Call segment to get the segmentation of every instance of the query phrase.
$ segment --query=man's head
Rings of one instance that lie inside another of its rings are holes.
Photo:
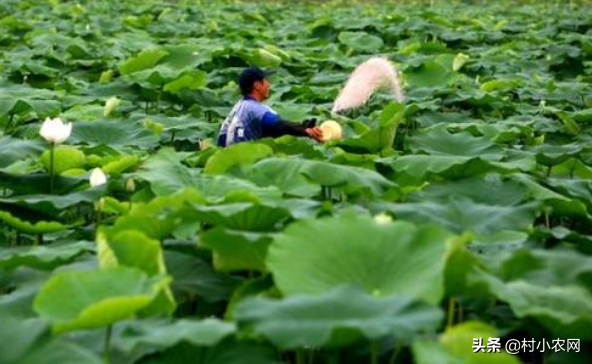
[[[260,101],[262,101],[269,98],[270,84],[267,78],[268,73],[256,67],[247,67],[241,74],[239,78],[239,85],[243,96],[251,96],[255,98]]]

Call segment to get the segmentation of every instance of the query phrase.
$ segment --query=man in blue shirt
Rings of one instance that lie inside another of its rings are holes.
[[[315,124],[316,120],[312,119],[305,120],[300,124],[294,123],[284,120],[268,106],[261,103],[269,97],[270,84],[267,78],[268,73],[256,67],[249,67],[242,72],[239,79],[239,84],[243,97],[231,110],[229,114],[222,124],[218,137],[217,145],[223,147],[243,141],[254,140],[267,136],[274,137],[284,135],[307,136],[318,141],[322,140],[322,132]]]

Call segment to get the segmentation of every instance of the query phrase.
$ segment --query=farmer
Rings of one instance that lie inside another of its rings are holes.
[[[259,139],[265,137],[278,137],[283,135],[306,136],[321,142],[322,132],[316,125],[316,119],[308,119],[299,124],[284,120],[268,106],[261,103],[269,97],[270,83],[267,78],[268,73],[256,67],[249,67],[242,71],[239,80],[239,85],[243,97],[232,109],[222,124],[216,145],[224,147],[239,142]]]

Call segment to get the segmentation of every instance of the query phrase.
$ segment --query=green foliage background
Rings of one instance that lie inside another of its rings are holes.
[[[0,3],[0,338],[0,363],[408,363],[516,363],[589,363],[592,320],[592,14],[588,1],[467,1],[363,2],[115,1],[5,0]],[[335,118],[344,126],[344,139],[321,145],[307,139],[288,137],[250,142],[219,150],[213,145],[220,122],[239,97],[236,79],[242,68],[252,64],[275,70],[270,105],[290,120]],[[404,82],[406,103],[398,104],[381,92],[360,109],[340,116],[330,116],[331,104],[353,68],[373,55],[385,56],[397,66]],[[581,339],[581,352],[523,352],[518,356],[502,353],[472,353],[473,337],[530,340]],[[47,145],[37,133],[44,118],[58,116],[74,125],[71,137],[55,152],[55,187],[50,194]],[[91,188],[87,180],[94,167],[101,167],[109,176],[107,185]],[[107,113],[105,103],[115,96],[122,102]]]

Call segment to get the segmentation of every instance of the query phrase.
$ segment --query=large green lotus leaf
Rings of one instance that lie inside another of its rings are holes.
[[[519,82],[515,80],[503,79],[494,80],[488,81],[480,85],[480,90],[485,92],[502,91],[514,90],[519,86]]]
[[[60,112],[60,102],[55,100],[59,95],[51,90],[35,88],[22,85],[12,85],[8,86],[0,86],[0,116],[11,114],[20,114],[32,110],[36,113],[39,118],[53,116]]]
[[[51,277],[40,290],[34,301],[34,309],[43,317],[52,322],[54,332],[106,327],[118,321],[133,317],[136,313],[150,304],[156,296],[169,282],[168,277],[158,276],[149,278],[146,274],[139,270],[131,268],[115,268],[117,269],[90,271],[70,271],[58,273]],[[66,302],[63,297],[68,297]]]
[[[292,160],[272,158],[269,158],[257,163],[257,168],[253,167],[250,172],[250,179],[258,185],[267,187],[271,186],[279,188],[283,193],[299,197],[312,197],[318,195],[321,189],[320,187],[309,182],[302,174],[302,170],[304,161],[299,159]]]
[[[523,185],[509,178],[495,174],[490,174],[485,176],[453,181],[444,181],[440,183],[433,183],[421,190],[409,194],[407,199],[411,202],[433,201],[444,202],[448,201],[452,197],[466,197],[476,202],[491,205],[510,206],[519,204],[525,201],[528,196],[527,188]]]
[[[164,127],[163,131],[164,131],[163,135],[166,135],[166,132],[171,132],[170,136],[173,137],[173,132],[175,133],[174,137],[175,141],[183,135],[178,135],[178,131],[193,130],[197,132],[202,133],[201,138],[206,138],[217,132],[217,125],[211,123],[205,122],[199,118],[194,117],[190,115],[175,116],[175,117],[163,115],[150,115],[138,114],[133,116],[133,120],[137,120],[143,122],[147,119],[163,125]]]
[[[552,286],[535,284],[521,279],[512,280],[505,282],[494,275],[482,271],[474,272],[471,278],[475,284],[484,285],[497,299],[508,303],[517,317],[522,318],[530,317],[536,319],[554,335],[561,337],[574,337],[589,341],[592,337],[589,327],[592,323],[592,294],[589,290],[577,285],[556,285]]]
[[[451,95],[446,99],[446,105],[454,105],[466,107],[489,108],[493,108],[501,110],[514,110],[516,105],[510,102],[501,95],[487,93],[480,90],[470,88],[472,89],[451,89],[450,91]]]
[[[539,234],[545,238],[553,238],[559,241],[569,243],[576,247],[577,250],[588,255],[592,255],[592,237],[586,234],[580,233],[574,230],[571,230],[563,226],[558,226],[554,227],[550,230],[545,227],[539,226],[539,228],[535,230],[535,234]]]
[[[547,166],[553,166],[561,163],[567,160],[572,157],[579,155],[583,151],[584,147],[581,145],[576,144],[554,145],[549,144],[545,144],[540,146],[535,147],[532,151],[536,154],[537,162]]]
[[[71,169],[78,168],[82,168],[85,164],[86,158],[83,152],[76,147],[70,146],[59,146],[55,148],[54,155],[54,173],[60,174],[65,171]],[[41,156],[41,161],[44,166],[48,171],[50,162],[50,151],[45,151]]]
[[[105,108],[103,105],[95,104],[77,104],[69,109],[62,113],[61,112],[61,117],[67,120],[86,121],[93,121],[99,119],[104,116]]]
[[[31,350],[34,348],[37,343],[47,331],[47,323],[43,320],[39,318],[29,318],[23,317],[4,308],[0,308],[0,320],[2,323],[2,327],[0,330],[0,340],[5,343],[11,343],[7,345],[0,352],[0,362],[9,364],[21,362],[22,358]]]
[[[117,219],[114,225],[115,229],[120,231],[127,230],[137,230],[142,232],[153,239],[162,239],[170,235],[175,230],[175,222],[174,220],[177,216],[177,214],[166,214],[165,216],[161,216],[154,214],[138,212],[140,213],[127,214],[122,216]]]
[[[111,235],[107,229],[97,232],[97,242],[98,260],[102,269],[116,268],[121,266],[138,268],[150,276],[153,276],[167,273],[164,260],[162,249],[159,241],[150,238],[140,231],[134,230],[115,231]],[[160,313],[170,314],[175,310],[176,305],[170,286],[166,285],[150,305],[141,312],[153,314]]]
[[[82,241],[75,243],[56,245],[29,247],[19,247],[2,249],[0,253],[0,268],[7,270],[11,270],[20,266],[26,266],[46,270],[50,270],[64,264],[70,262],[81,255],[92,250],[92,243]]]
[[[110,234],[105,230],[97,232],[97,244],[98,258],[101,268],[105,269],[114,268],[120,266],[128,266],[137,268],[143,271],[150,276],[166,273],[160,242],[148,237],[140,231],[130,230],[116,231]]]
[[[592,182],[588,180],[572,179],[547,179],[547,183],[552,187],[561,193],[568,196],[575,198],[586,204],[589,210],[592,210]]]
[[[341,284],[355,284],[377,295],[385,295],[396,294],[415,298],[435,303],[441,300],[443,292],[443,274],[446,257],[453,235],[437,227],[419,227],[407,222],[391,222],[383,223],[370,217],[351,213],[344,213],[336,217],[317,220],[302,220],[291,225],[275,239],[268,252],[267,265],[273,275],[279,289],[286,294],[307,293],[318,293]]]
[[[199,220],[214,225],[221,225],[233,229],[251,231],[272,231],[276,230],[277,225],[291,216],[289,209],[278,207],[259,204],[237,202],[233,203],[211,206],[193,204],[194,213],[192,214]]]
[[[164,57],[168,55],[167,51],[160,49],[148,49],[141,52],[137,55],[135,57],[129,58],[122,63],[118,67],[120,72],[124,75],[129,74],[153,67]]]
[[[73,128],[70,141],[75,144],[83,144],[91,146],[106,145],[116,148],[121,147],[133,147],[143,149],[150,149],[158,145],[159,141],[158,137],[138,124],[127,120],[99,120],[90,122],[77,122]]]
[[[0,211],[0,220],[4,222],[15,229],[22,232],[30,234],[42,234],[56,232],[64,230],[68,228],[67,226],[55,221],[43,221],[31,222],[23,220],[17,217],[6,211]]]
[[[273,154],[273,150],[267,145],[256,143],[238,143],[225,148],[217,150],[208,160],[204,168],[204,172],[210,174],[223,174],[235,167],[248,166],[256,162]]]
[[[377,172],[357,167],[338,165],[327,162],[292,158],[268,158],[253,164],[250,174],[250,178],[260,185],[273,185],[277,186],[286,193],[302,197],[310,197],[318,193],[320,186],[343,188],[347,191],[367,191],[374,195],[380,195],[395,185]]]
[[[311,104],[295,104],[283,102],[275,104],[271,104],[274,110],[286,120],[291,120],[295,122],[303,120],[307,118],[310,114],[315,105]]]
[[[115,336],[114,340],[115,348],[124,352],[132,352],[144,347],[152,350],[157,349],[161,350],[172,347],[182,342],[190,343],[196,346],[214,346],[236,331],[235,323],[225,322],[213,318],[209,318],[199,321],[195,320],[183,319],[173,321],[167,320],[146,320],[134,322],[125,325],[123,329]]]
[[[171,148],[163,148],[155,155],[149,158],[143,165],[141,170],[137,176],[150,182],[152,191],[159,195],[165,195],[177,192],[188,186],[192,186],[194,182],[197,173],[182,164],[179,156]]]
[[[544,250],[521,249],[504,258],[495,269],[497,276],[504,281],[522,280],[534,284],[542,286],[555,286],[580,285],[592,291],[592,282],[588,279],[592,273],[592,258],[583,254],[571,251],[554,250],[550,251]]]
[[[404,120],[404,109],[403,105],[396,103],[391,103],[383,110],[380,116],[378,127],[369,130],[355,137],[345,139],[337,142],[336,145],[348,151],[360,153],[365,152],[376,153],[392,147],[395,139],[398,127]]]
[[[447,349],[447,351],[458,357],[469,359],[469,363],[501,363],[515,364],[520,363],[518,359],[502,350],[501,353],[492,354],[484,352],[474,353],[474,349],[470,346],[464,345],[468,341],[472,342],[473,338],[483,338],[485,343],[486,338],[495,337],[499,337],[499,335],[494,327],[479,321],[468,321],[461,324],[448,328],[440,336],[438,340],[441,345]],[[479,356],[479,360],[476,360],[475,356]]]
[[[222,175],[212,175],[198,174],[197,170],[186,167],[181,163],[180,156],[171,149],[167,148],[163,148],[154,156],[148,159],[144,164],[141,171],[137,175],[141,178],[150,182],[152,191],[159,195],[166,195],[175,193],[187,187],[192,187],[212,202],[219,202],[229,193],[242,191],[254,194],[264,200],[270,199],[277,200],[280,198],[280,192],[274,188],[262,188],[250,182]]]
[[[104,164],[101,168],[105,174],[112,175],[110,174],[118,175],[132,168],[137,166],[140,161],[139,157],[132,155],[120,155],[113,160]]]
[[[229,338],[212,347],[199,347],[193,346],[187,343],[181,343],[163,352],[141,360],[141,364],[179,364],[183,363],[214,364],[243,364],[247,363],[268,364],[278,364],[277,354],[277,350],[272,347],[249,341],[238,341]]]
[[[399,204],[389,203],[379,203],[374,207],[379,210],[392,212],[398,218],[416,223],[430,223],[437,224],[457,233],[468,231],[480,234],[491,234],[505,230],[523,231],[531,225],[540,212],[539,203],[533,202],[509,207],[507,206],[491,205],[475,202],[467,198],[455,198],[443,203],[431,202],[403,203]]]
[[[2,270],[0,276],[0,289],[4,292],[0,297],[0,309],[8,310],[23,317],[33,317],[37,315],[32,308],[32,303],[35,296],[41,287],[47,280],[50,276],[50,272],[22,266],[20,266],[11,271]]]
[[[183,89],[191,89],[191,90],[200,88],[206,85],[206,79],[207,75],[206,72],[195,70],[185,72],[178,77],[176,79],[165,84],[163,90],[172,93],[176,93]]]
[[[490,269],[476,269],[468,277],[468,282],[473,288],[487,291],[498,299],[508,303],[518,318],[531,317],[537,320],[551,332],[562,337],[590,338],[589,330],[584,329],[592,322],[592,263],[592,257],[575,252],[556,250],[551,251],[522,249],[506,255],[499,261],[492,262]]]
[[[214,271],[210,261],[194,255],[169,250],[165,250],[164,254],[166,263],[170,274],[173,278],[172,288],[177,301],[181,304],[185,298],[199,296],[209,303],[224,301],[228,301],[240,282],[240,280],[224,273]]]
[[[592,179],[592,167],[590,167],[592,160],[591,162],[586,154],[582,156],[570,158],[556,165],[547,167],[547,173],[551,176],[555,178],[564,178],[589,180]]]
[[[76,364],[81,362],[95,364],[102,363],[99,359],[89,351],[81,347],[74,344],[65,342],[60,339],[48,339],[45,337],[48,331],[48,326],[45,320],[38,318],[23,317],[18,314],[4,309],[0,309],[0,320],[2,323],[2,329],[0,329],[0,338],[3,342],[10,343],[10,345],[6,345],[0,353],[0,362],[7,364],[16,364],[21,363],[34,364],[53,363]]]
[[[255,270],[264,272],[267,270],[265,263],[268,248],[272,240],[270,236],[256,233],[229,230],[221,227],[218,227],[207,231],[200,236],[200,245],[212,250],[213,252],[213,263],[215,268],[222,271]]]
[[[474,269],[487,267],[480,257],[470,249],[476,245],[474,239],[471,245],[467,245],[465,241],[459,240],[453,247],[448,256],[444,273],[445,277],[445,292],[447,297],[472,296],[483,297],[487,295],[487,291],[479,291],[468,282],[468,276]],[[462,235],[468,239],[469,235]]]
[[[166,64],[173,68],[181,70],[191,70],[203,63],[207,59],[200,55],[204,49],[199,45],[193,42],[190,42],[182,44],[167,45],[162,48],[168,53],[161,61],[161,63]]]
[[[439,308],[395,295],[386,297],[377,297],[357,288],[345,286],[340,286],[325,292],[313,295],[297,295],[278,300],[274,300],[262,297],[248,298],[236,306],[234,313],[235,321],[251,326],[253,330],[281,348],[288,349],[311,346],[317,348],[331,346],[342,346],[363,338],[373,341],[392,335],[409,342],[418,334],[435,331],[444,315]]]
[[[406,69],[404,73],[404,80],[413,88],[441,88],[447,85],[452,80],[456,77],[456,72],[453,72],[452,67],[448,68],[433,60],[429,60],[416,67]]]
[[[22,195],[5,198],[0,198],[0,203],[10,204],[23,207],[46,214],[57,215],[67,208],[83,203],[92,203],[99,200],[106,192],[106,185],[96,187],[86,190],[70,193],[63,195]]]
[[[500,348],[501,353],[490,353],[482,351],[475,353],[472,344],[474,338],[481,338],[483,345],[487,347],[489,338],[496,338],[500,337],[495,328],[482,322],[476,321],[468,321],[461,324],[446,329],[446,331],[439,336],[438,342],[424,341],[417,341],[413,343],[412,348],[415,361],[418,364],[438,363],[447,364],[457,363],[470,364],[486,363],[487,364],[517,364],[521,362],[515,357],[509,354],[503,348]]]
[[[322,151],[315,147],[312,143],[305,139],[289,135],[285,135],[277,138],[264,138],[259,141],[262,144],[267,145],[273,149],[275,155],[300,155],[307,159],[321,159],[324,155]]]
[[[243,52],[243,57],[245,61],[256,66],[266,68],[274,68],[280,66],[282,63],[282,58],[268,50],[262,48],[258,48],[247,52],[247,51]]]
[[[554,213],[577,217],[583,217],[590,218],[585,204],[581,201],[567,197],[564,195],[556,192],[538,183],[534,177],[524,174],[513,174],[512,178],[524,185],[527,188],[532,199],[536,201],[540,201],[544,204],[551,207]]]
[[[448,353],[445,348],[435,341],[430,341],[418,340],[412,343],[412,349],[414,362],[418,364],[443,364],[462,363],[462,361],[452,356],[452,354]]]
[[[443,127],[431,129],[418,135],[413,136],[410,140],[410,149],[415,153],[423,152],[435,156],[456,156],[473,157],[478,156],[484,159],[491,160],[500,160],[502,157],[502,149],[494,144],[485,137],[475,137],[467,133],[460,133],[454,134],[450,133]]]
[[[283,198],[276,203],[269,200],[269,205],[279,207],[285,209],[295,219],[311,218],[315,218],[318,214],[322,207],[322,202],[314,200],[307,199],[287,198]]]
[[[47,147],[43,145],[43,143],[39,141],[17,139],[7,136],[2,136],[0,139],[0,168],[4,168],[14,163],[29,157],[34,157],[40,155]]]
[[[357,51],[368,53],[374,53],[381,49],[384,43],[381,38],[367,33],[362,31],[352,32],[348,31],[344,31],[339,33],[338,38],[340,42]]]
[[[377,163],[389,166],[394,172],[394,176],[396,181],[403,184],[420,184],[427,180],[432,179],[437,176],[453,180],[462,179],[494,172],[507,173],[518,170],[519,166],[507,166],[500,164],[495,164],[478,156],[473,157],[440,155],[405,155],[398,157],[388,157],[377,160]]]
[[[188,223],[192,224],[196,221],[190,216],[191,211],[186,205],[190,203],[205,203],[204,198],[194,190],[190,189],[183,189],[177,193],[165,196],[158,196],[146,203],[132,203],[131,213],[118,217],[114,224],[115,231],[136,230],[142,232],[151,238],[159,240],[168,236],[174,232],[176,228]]]
[[[78,91],[84,96],[95,102],[98,100],[104,100],[115,95],[121,99],[130,100],[138,100],[141,88],[138,84],[131,84],[128,82],[120,79],[116,79],[107,83],[89,83],[88,88]],[[95,104],[93,105],[100,107],[95,110],[93,108],[89,108],[86,116],[94,115],[100,108],[101,112],[100,115],[103,116],[104,106]],[[76,114],[76,105],[80,105],[80,102],[74,102],[71,110]],[[83,110],[79,111],[85,116]],[[78,120],[78,118],[73,118],[73,120]],[[84,105],[88,107],[92,105]]]
[[[124,79],[130,82],[138,83],[144,90],[144,95],[149,97],[148,98],[153,101],[157,101],[159,96],[153,91],[156,87],[163,88],[164,86],[178,79],[183,72],[183,70],[162,62],[161,63],[151,68],[146,69],[127,75]],[[177,92],[182,91],[182,88],[178,88]]]
[[[24,358],[18,363],[37,364],[53,363],[68,364],[77,364],[81,363],[96,364],[100,364],[104,362],[94,353],[88,349],[70,342],[63,340],[54,339],[46,344],[36,347]]]
[[[376,170],[375,161],[379,158],[378,155],[372,154],[364,154],[350,153],[342,151],[341,148],[335,149],[336,154],[329,159],[330,162],[335,164],[353,166],[358,167],[365,168],[369,170]]]

